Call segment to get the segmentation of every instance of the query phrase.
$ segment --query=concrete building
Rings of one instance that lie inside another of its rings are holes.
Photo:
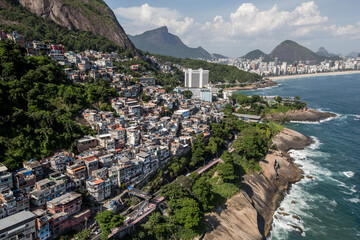
[[[177,115],[183,118],[187,118],[190,117],[191,113],[190,115],[190,110],[188,109],[184,109],[180,110],[176,110],[174,113],[174,115]]]
[[[29,198],[26,192],[22,191],[13,191],[8,188],[4,189],[1,189],[0,194],[0,219],[14,214],[25,210],[27,211],[30,210],[30,205]]]
[[[52,200],[47,202],[47,210],[51,213],[53,214],[61,212],[65,212],[71,215],[81,210],[82,201],[82,197],[81,194],[74,192],[69,192],[59,197],[55,198]]]
[[[207,87],[209,80],[209,72],[208,70],[204,70],[200,68],[200,69],[197,70],[187,69],[183,72],[185,72],[185,87],[188,88],[202,88]]]
[[[8,170],[6,166],[0,163],[0,189],[3,188],[13,188],[12,174],[8,172]]]
[[[20,212],[0,220],[0,240],[11,240],[24,239],[29,240],[36,239],[36,226],[35,222],[36,218],[36,215],[29,211],[23,211],[21,212]]]
[[[140,131],[139,131],[136,129],[130,128],[129,130],[128,128],[127,135],[127,141],[129,145],[135,146],[139,144],[140,140]]]
[[[50,223],[51,218],[47,212],[45,210],[41,209],[38,209],[32,212],[37,216],[36,220],[36,224],[37,238],[41,240],[43,240],[50,239],[51,235],[50,226],[49,221]]]
[[[115,150],[115,140],[111,138],[111,134],[100,134],[102,135],[98,135],[98,139],[99,145],[103,147],[109,151],[111,150]]]
[[[200,90],[200,100],[207,101],[205,102],[210,102],[211,104],[212,100],[212,91],[211,93],[210,89],[203,89],[205,90]]]
[[[97,146],[97,139],[91,136],[86,136],[82,138],[77,140],[77,148],[79,152],[82,152],[87,150],[91,148],[93,148]]]
[[[72,161],[72,158],[68,152],[61,152],[52,156],[52,157],[50,160],[50,165],[53,170],[58,171],[62,173],[66,170],[66,165]]]
[[[111,179],[107,179],[103,180],[103,179],[94,178],[86,182],[86,188],[92,197],[97,201],[102,201],[111,195]]]
[[[62,195],[66,192],[66,188],[67,186],[65,181],[63,180],[52,181],[48,179],[44,179],[35,183],[35,189],[31,192],[30,193],[31,202],[32,206],[36,208],[42,206],[46,205],[46,202],[51,200],[52,199]]]
[[[82,200],[81,194],[75,193],[76,192],[71,192],[59,197],[52,200],[47,203],[47,209],[51,217],[50,220],[50,226],[51,230],[54,235],[60,235],[69,229],[85,221],[90,217],[91,213],[90,209],[79,211],[81,210]]]
[[[20,171],[16,172],[13,176],[13,183],[16,188],[19,189],[23,190],[28,192],[32,190],[35,184],[36,181],[36,177],[33,173],[32,175],[32,170],[25,169],[25,170]]]

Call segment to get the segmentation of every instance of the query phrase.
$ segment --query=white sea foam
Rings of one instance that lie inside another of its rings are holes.
[[[360,203],[360,199],[358,198],[354,198],[346,199],[344,198],[346,201],[354,203]]]
[[[346,177],[350,178],[354,176],[356,174],[354,172],[350,171],[344,171],[346,172],[342,172]]]
[[[319,194],[309,194],[307,188],[318,184],[319,181],[324,181],[332,178],[332,174],[330,170],[319,165],[318,161],[315,161],[311,158],[322,157],[328,157],[329,155],[319,150],[321,145],[322,144],[318,138],[312,137],[315,142],[303,150],[292,150],[288,152],[295,161],[295,163],[299,164],[304,173],[305,176],[310,175],[312,178],[305,177],[299,182],[293,185],[288,194],[286,194],[279,207],[283,209],[283,211],[278,209],[277,212],[285,212],[289,214],[288,216],[284,216],[277,213],[274,215],[271,234],[270,238],[279,239],[288,239],[288,233],[291,231],[298,231],[289,224],[299,227],[304,231],[302,236],[306,236],[306,231],[310,230],[306,225],[306,219],[310,219],[315,220],[321,223],[321,220],[312,214],[312,209],[317,207],[316,206],[315,202],[321,203],[331,213],[337,205],[336,201],[325,197]],[[300,217],[300,221],[293,217],[293,215]]]
[[[335,117],[331,117],[318,121],[289,121],[292,123],[307,124],[316,124],[316,125],[326,122],[330,121],[339,117],[340,117],[340,115]]]
[[[331,200],[333,201],[330,201],[330,204],[335,207],[337,206],[337,202],[335,200]]]

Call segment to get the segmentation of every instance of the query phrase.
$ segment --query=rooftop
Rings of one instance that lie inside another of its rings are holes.
[[[69,192],[59,197],[52,199],[54,200],[49,201],[50,204],[57,205],[64,205],[76,199],[77,198],[81,197],[81,194],[74,192]]]
[[[24,222],[28,220],[35,219],[36,215],[29,211],[22,211],[20,212],[15,214],[7,217],[3,219],[0,219],[0,232],[1,232],[10,227],[14,226],[19,223]]]

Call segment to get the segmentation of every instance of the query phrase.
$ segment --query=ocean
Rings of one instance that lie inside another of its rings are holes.
[[[300,166],[306,176],[300,182],[293,184],[290,190],[286,195],[273,219],[272,230],[269,239],[275,240],[286,239],[312,239],[316,240],[343,239],[347,240],[360,239],[360,74],[348,74],[350,75],[322,76],[283,80],[277,81],[280,85],[267,89],[245,92],[246,94],[271,95],[279,95],[283,97],[289,97],[300,96],[302,100],[307,102],[309,108],[336,113],[339,117],[315,123],[302,123],[298,122],[290,123],[284,126],[310,136],[314,139],[314,144],[303,150],[298,151],[292,150],[291,155]],[[278,214],[279,210],[288,214]]]

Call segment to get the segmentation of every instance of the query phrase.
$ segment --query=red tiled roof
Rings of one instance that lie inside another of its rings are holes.
[[[95,184],[99,184],[103,182],[105,182],[101,179],[94,181]]]

